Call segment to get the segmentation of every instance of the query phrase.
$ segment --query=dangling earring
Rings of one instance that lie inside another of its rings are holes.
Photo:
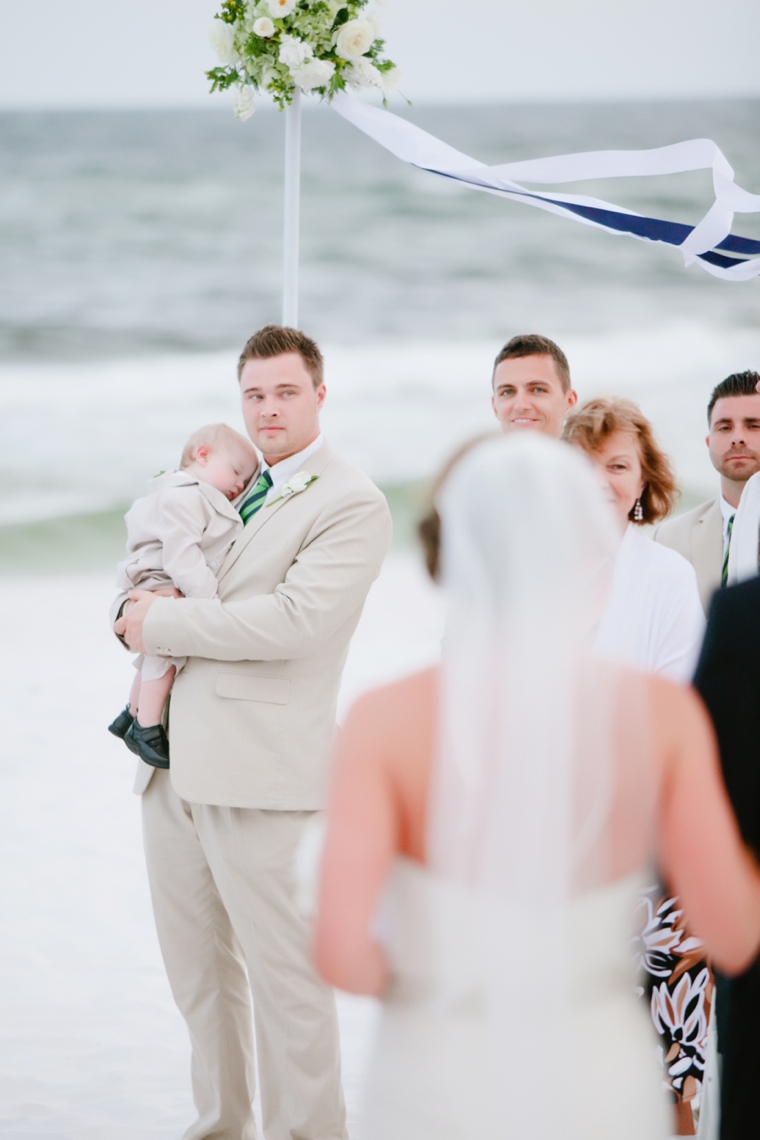
[[[636,501],[633,511],[633,521],[639,523],[644,520],[643,510],[640,496]]]

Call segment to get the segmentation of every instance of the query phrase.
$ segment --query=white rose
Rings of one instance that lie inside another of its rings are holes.
[[[380,72],[382,84],[385,94],[393,94],[398,88],[403,79],[403,72],[399,67],[395,66],[391,69],[386,71]]]
[[[348,60],[357,59],[367,52],[376,38],[376,30],[374,24],[368,19],[359,18],[346,22],[340,29],[336,38],[336,45],[340,56]]]
[[[368,59],[361,58],[352,62],[342,73],[349,87],[357,91],[366,90],[373,87],[384,90],[383,80],[381,74]]]
[[[312,480],[312,476],[306,471],[302,470],[297,472],[283,485],[282,490],[283,495],[287,495],[302,492]]]
[[[277,18],[283,18],[289,15],[295,8],[297,0],[268,0],[268,4],[271,15]]]
[[[279,61],[289,68],[292,73],[313,57],[313,52],[310,46],[299,39],[288,35],[283,35],[279,52]]]
[[[253,89],[249,86],[236,89],[234,101],[234,112],[237,119],[245,121],[252,116],[255,110]]]
[[[271,19],[267,17],[261,17],[254,22],[253,27],[253,32],[258,36],[264,38],[271,38],[275,33],[275,27]]]
[[[234,38],[235,32],[233,26],[221,20],[214,20],[208,32],[208,39],[215,51],[219,60],[222,64],[229,65],[236,63],[240,58],[234,44]]]
[[[296,84],[306,91],[328,85],[335,71],[335,64],[330,61],[312,59],[296,70],[291,73]]]

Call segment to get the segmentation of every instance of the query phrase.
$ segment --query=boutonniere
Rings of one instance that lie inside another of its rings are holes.
[[[303,491],[319,477],[304,471],[297,472],[281,486],[279,496],[266,504],[268,508],[283,499],[288,498]]]

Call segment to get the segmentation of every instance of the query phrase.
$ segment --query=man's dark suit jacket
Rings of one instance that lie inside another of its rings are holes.
[[[760,577],[714,593],[709,612],[706,634],[694,682],[711,715],[717,735],[725,783],[745,842],[760,856]],[[721,1104],[721,1140],[759,1140],[760,1128],[760,959],[745,973],[732,981],[725,1034],[718,1004],[723,1060]]]

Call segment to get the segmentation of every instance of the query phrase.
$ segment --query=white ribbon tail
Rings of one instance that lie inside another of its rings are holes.
[[[338,92],[331,103],[336,112],[401,160],[471,188],[500,196],[611,232],[681,248],[686,264],[696,262],[708,273],[727,280],[744,281],[760,275],[760,242],[731,234],[734,214],[760,212],[760,195],[751,194],[736,185],[730,164],[712,139],[695,139],[651,150],[586,152],[489,166],[457,150],[399,116],[364,103],[345,92]],[[528,189],[518,179],[540,184],[556,184],[593,179],[666,175],[705,169],[712,170],[715,202],[695,226],[649,217],[594,197]]]

